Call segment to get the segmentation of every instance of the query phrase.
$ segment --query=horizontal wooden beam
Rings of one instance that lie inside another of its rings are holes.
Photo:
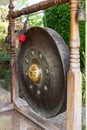
[[[16,18],[22,16],[20,15],[24,15],[36,12],[42,10],[44,10],[54,5],[56,5],[63,4],[69,2],[69,0],[47,0],[40,2],[36,4],[32,5],[22,9],[23,10],[14,11],[10,12],[8,16],[9,19],[9,17],[12,18]]]

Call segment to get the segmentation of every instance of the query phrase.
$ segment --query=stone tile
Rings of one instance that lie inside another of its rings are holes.
[[[0,114],[0,130],[42,130],[42,128],[41,128],[31,121],[25,117],[23,116],[15,110],[7,112],[5,112]]]
[[[19,113],[15,110],[11,111],[2,113],[0,113],[0,130],[44,130],[38,126],[30,120]],[[66,112],[63,113],[55,117],[50,119],[46,119],[46,121],[51,123],[58,127],[60,130],[66,130]],[[9,93],[4,90],[1,88],[0,89],[0,101],[3,101],[1,102],[0,103],[0,108],[2,105],[2,103],[6,104],[4,103],[11,101],[9,100],[10,98]],[[87,107],[83,106],[82,115],[82,120],[83,124],[86,124],[86,108]],[[2,100],[3,95],[4,95],[6,96],[5,101]]]

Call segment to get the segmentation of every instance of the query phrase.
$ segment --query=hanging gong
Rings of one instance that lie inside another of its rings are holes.
[[[51,117],[55,116],[60,113],[66,110],[66,89],[67,91],[66,82],[66,74],[68,70],[69,66],[69,51],[64,41],[59,34],[55,31],[49,28],[33,27],[28,30],[27,31],[25,35],[26,35],[27,39],[25,43],[21,45],[19,53],[17,59],[17,76],[19,85],[21,88],[25,98],[28,103],[36,113],[40,113],[38,114],[45,117]]]

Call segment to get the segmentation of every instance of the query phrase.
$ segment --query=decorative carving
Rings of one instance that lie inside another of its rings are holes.
[[[78,9],[78,4],[79,0],[75,1],[77,0],[70,0],[70,19],[71,17],[70,24],[70,67],[67,77],[67,87],[68,85],[67,94],[67,130],[81,130],[81,106],[82,108],[81,102],[81,98],[82,100],[81,95],[82,97],[81,92],[82,94],[81,89],[81,80],[80,63],[80,57],[79,50],[80,46],[79,29],[78,22],[76,20],[76,16]]]
[[[54,4],[63,3],[63,0],[54,0]]]
[[[14,31],[14,22],[15,22],[13,18],[9,17],[8,17],[9,21],[9,26],[10,40],[11,55],[11,64],[10,62],[11,68],[11,102],[14,103],[14,99],[17,99],[18,97],[18,88],[16,76],[16,57],[15,46]],[[14,13],[13,12],[14,6],[12,3],[12,0],[10,0],[9,11],[9,15],[8,16],[10,16],[10,14]]]

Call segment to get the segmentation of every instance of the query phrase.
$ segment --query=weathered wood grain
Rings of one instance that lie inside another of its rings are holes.
[[[47,0],[43,1],[39,3],[32,5],[22,9],[23,10],[19,10],[11,12],[8,16],[8,18],[11,17],[12,18],[16,18],[21,16],[22,15],[33,13],[41,10],[44,10],[54,5],[63,4],[69,2],[69,0]]]
[[[68,88],[67,93],[67,130],[81,130],[81,110],[82,105],[81,103],[82,97],[81,93],[82,93],[81,79],[80,64],[80,57],[79,50],[80,46],[79,29],[78,22],[76,20],[76,16],[78,4],[79,0],[75,1],[77,0],[70,0],[70,20],[71,18],[70,23],[70,67],[67,77],[67,84]]]

